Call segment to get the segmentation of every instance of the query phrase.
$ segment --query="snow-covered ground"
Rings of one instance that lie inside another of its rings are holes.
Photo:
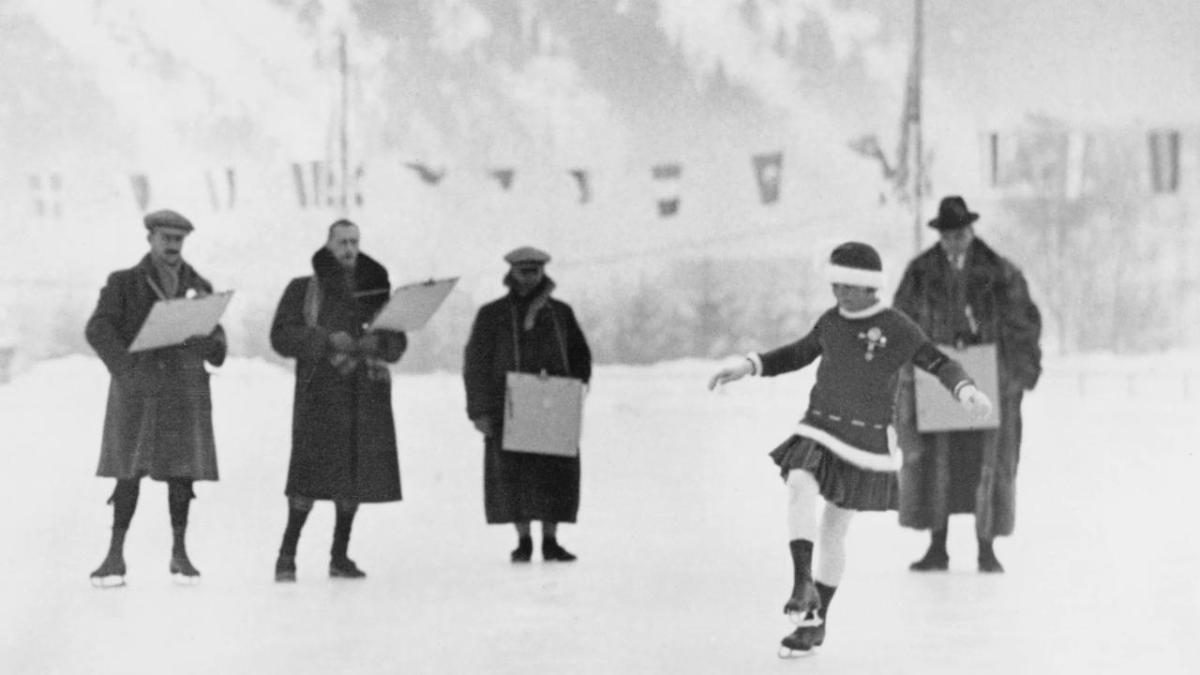
[[[598,369],[587,406],[580,523],[562,528],[559,539],[581,557],[576,564],[512,566],[513,531],[483,523],[481,442],[464,417],[462,386],[456,374],[397,377],[394,389],[405,501],[365,507],[357,520],[350,553],[370,575],[362,582],[332,581],[325,575],[332,525],[332,507],[318,505],[301,539],[298,584],[275,585],[271,572],[285,516],[283,487],[290,422],[291,373],[270,364],[233,359],[212,378],[222,482],[198,484],[188,545],[204,581],[197,587],[174,587],[167,572],[170,538],[164,486],[146,482],[126,548],[129,586],[108,592],[90,588],[86,577],[105,552],[111,511],[105,504],[113,482],[94,477],[108,376],[97,359],[74,357],[37,364],[0,388],[0,428],[4,429],[0,499],[0,671],[7,673],[921,673],[1200,673],[1200,548],[1195,520],[1200,514],[1196,416],[1200,409],[1200,371],[1196,360],[1166,355],[1146,360],[1090,359],[1053,363],[1038,391],[1027,397],[1017,535],[996,545],[1009,573],[990,577],[975,573],[972,521],[964,515],[951,521],[951,572],[920,576],[906,570],[926,545],[925,534],[899,528],[894,514],[863,515],[851,530],[849,568],[831,612],[829,639],[819,656],[791,662],[775,658],[777,640],[790,629],[779,609],[790,583],[782,487],[767,456],[802,409],[810,381],[806,375],[739,382],[714,395],[703,388],[713,364],[694,362]]]

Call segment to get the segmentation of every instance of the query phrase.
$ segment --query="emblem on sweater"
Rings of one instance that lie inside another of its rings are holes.
[[[874,353],[876,349],[886,347],[887,342],[887,338],[879,327],[873,326],[863,333],[859,333],[858,338],[866,342],[866,349],[865,358],[868,362],[874,358]]]

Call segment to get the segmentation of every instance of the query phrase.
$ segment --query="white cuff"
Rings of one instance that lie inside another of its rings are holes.
[[[762,376],[763,367],[760,355],[756,352],[751,352],[746,355],[746,359],[749,360],[753,368],[751,375],[754,376]]]

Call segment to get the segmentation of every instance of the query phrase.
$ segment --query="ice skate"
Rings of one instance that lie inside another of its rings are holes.
[[[358,568],[355,562],[347,557],[331,559],[329,570],[329,576],[332,578],[355,579],[366,578],[365,572]]]
[[[93,587],[100,588],[114,588],[124,586],[125,582],[126,566],[124,560],[119,556],[109,555],[96,570],[90,574],[90,580]]]
[[[280,554],[277,559],[275,566],[275,582],[296,582],[295,556]]]
[[[820,596],[812,580],[804,579],[795,586],[791,596],[785,604],[783,612],[793,624],[802,627],[820,625],[821,619],[816,615],[821,606]]]
[[[794,658],[813,654],[813,648],[822,645],[825,635],[825,626],[823,620],[813,612],[809,619],[817,621],[817,625],[802,625],[781,640],[779,651],[779,658]]]
[[[173,582],[182,585],[195,585],[199,583],[200,579],[200,573],[191,563],[186,553],[180,552],[172,555],[169,567],[170,574]]]

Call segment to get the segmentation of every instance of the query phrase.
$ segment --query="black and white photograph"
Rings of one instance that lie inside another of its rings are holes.
[[[12,675],[805,673],[809,674],[1200,673],[1200,425],[1200,2],[1174,0],[0,0],[0,659],[0,672]]]

